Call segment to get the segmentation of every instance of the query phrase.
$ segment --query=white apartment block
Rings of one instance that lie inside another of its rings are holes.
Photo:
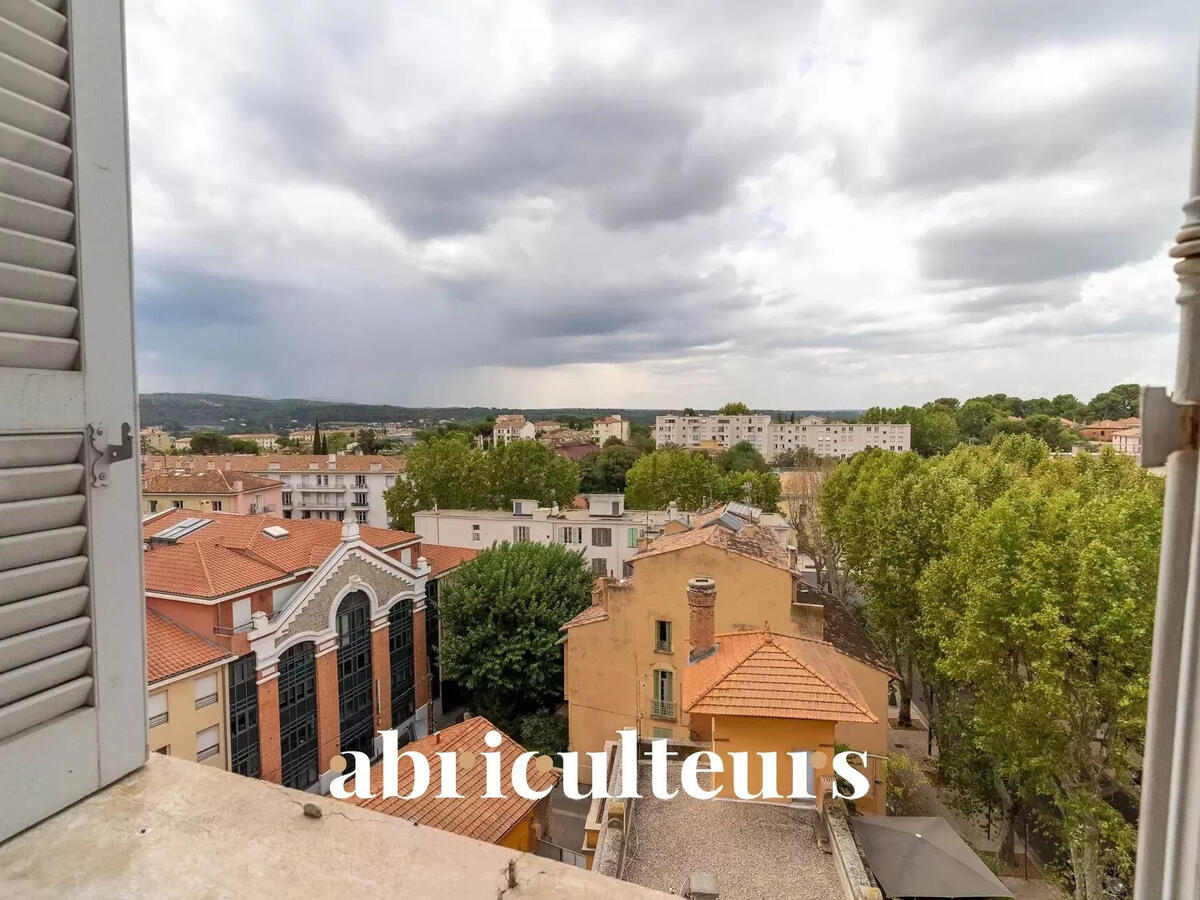
[[[215,456],[143,456],[143,465],[149,471],[159,468],[200,470],[211,469],[247,472],[283,482],[281,517],[286,518],[310,518],[340,521],[352,520],[358,523],[383,528],[389,527],[384,492],[403,476],[403,461],[401,457],[373,455],[246,455]]]
[[[907,424],[853,424],[829,422],[818,417],[807,417],[795,423],[773,423],[770,428],[770,447],[766,455],[768,460],[780,452],[808,447],[822,456],[845,458],[863,450],[875,447],[894,452],[908,451],[911,446],[911,426]]]
[[[272,451],[278,449],[277,445],[278,435],[267,433],[251,433],[249,434],[236,434],[230,435],[230,439],[251,441],[257,445],[261,450]]]
[[[601,446],[610,438],[615,437],[624,442],[629,441],[630,431],[630,423],[619,415],[613,414],[596,420],[591,428],[592,440]]]
[[[807,416],[795,422],[774,423],[768,415],[706,416],[661,415],[656,417],[655,436],[657,445],[672,444],[687,447],[713,442],[726,449],[740,442],[749,442],[769,461],[780,452],[807,447],[824,456],[843,458],[872,447],[898,452],[909,451],[911,444],[911,426],[907,424],[861,424],[832,422],[819,416]]]
[[[537,432],[534,424],[527,421],[523,415],[517,414],[505,414],[497,417],[493,430],[493,444],[498,445],[519,439],[535,439]]]
[[[679,511],[673,504],[666,510],[625,510],[623,494],[590,494],[587,509],[561,509],[556,505],[541,508],[534,500],[514,500],[512,510],[440,509],[418,511],[414,517],[414,530],[431,543],[482,550],[504,541],[515,542],[532,541],[543,544],[560,543],[582,554],[597,575],[624,577],[630,573],[625,564],[639,551],[639,541],[651,540],[663,534],[668,523],[673,521],[689,527],[700,513]],[[777,514],[763,514],[753,510],[755,520],[771,528],[782,544],[787,545],[790,529],[785,519]]]
[[[698,446],[706,442],[714,442],[727,449],[740,442],[748,442],[764,455],[769,454],[771,417],[767,415],[721,415],[687,416],[673,414],[656,416],[655,439],[658,446],[669,444],[681,446]]]

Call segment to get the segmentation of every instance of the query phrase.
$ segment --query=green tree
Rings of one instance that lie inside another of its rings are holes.
[[[697,414],[695,409],[690,407],[686,407],[682,409],[681,415],[687,417],[695,417]]]
[[[582,493],[624,493],[626,486],[626,474],[641,455],[635,448],[618,442],[614,444],[607,443],[601,450],[587,455],[580,462],[581,475],[579,488]]]
[[[629,446],[633,447],[640,453],[652,453],[655,449],[655,442],[651,426],[637,423],[630,423],[630,437],[628,442]]]
[[[225,435],[215,432],[196,432],[191,439],[190,446],[191,452],[204,455],[230,453],[232,444],[231,440]]]
[[[749,441],[742,441],[734,445],[717,457],[716,464],[724,473],[749,471],[758,472],[766,472],[770,469],[761,453]]]
[[[313,433],[312,450],[312,454],[320,455],[325,453],[323,440],[320,429],[319,420],[315,420]]]
[[[322,438],[322,454],[326,454],[343,452],[349,444],[351,439],[351,435],[345,432],[339,432],[325,433]]]
[[[728,402],[718,409],[716,415],[752,415],[753,411],[745,403],[739,402]]]
[[[763,473],[752,471],[732,471],[719,477],[714,485],[714,499],[718,502],[743,502],[760,508],[765,512],[776,512],[781,498],[781,488],[778,476],[768,471]]]
[[[957,413],[957,426],[964,437],[976,441],[983,441],[985,430],[997,420],[1004,418],[1003,414],[984,399],[972,398],[964,403]]]
[[[406,453],[406,477],[399,479],[385,493],[385,502],[392,527],[412,529],[414,512],[436,505],[445,508],[482,508],[487,504],[487,483],[484,471],[483,451],[476,448],[465,434],[459,433],[443,437],[434,437],[411,446]]]
[[[505,542],[458,566],[441,589],[439,604],[442,632],[440,649],[443,672],[465,688],[477,710],[506,730],[511,730],[526,716],[547,710],[561,701],[563,672],[559,627],[590,605],[592,574],[582,557],[561,545]]]
[[[949,453],[960,441],[960,433],[954,416],[943,408],[934,407],[922,411],[921,415],[912,424],[912,444],[914,449],[926,456]]]
[[[485,505],[491,508],[505,508],[515,499],[533,499],[546,506],[556,502],[562,505],[568,505],[579,492],[580,478],[580,467],[578,463],[560,456],[550,448],[536,441],[518,440],[495,446],[482,455],[484,476],[486,483]]]
[[[259,455],[261,447],[255,441],[247,439],[229,439],[229,453]]]
[[[1162,510],[1162,483],[1109,450],[1098,461],[1088,457],[1044,461],[956,531],[948,554],[931,568],[920,588],[930,601],[927,613],[947,622],[937,667],[944,676],[971,687],[973,731],[981,749],[999,760],[1005,774],[1031,794],[1050,800],[1055,811],[1042,824],[1057,831],[1068,851],[1078,899],[1097,900],[1105,896],[1101,882],[1104,871],[1131,871],[1134,831],[1105,798],[1113,787],[1127,787],[1142,752]]]
[[[358,430],[355,437],[359,452],[366,455],[371,455],[379,453],[385,447],[385,442],[374,429],[367,428]]]
[[[678,448],[664,448],[640,457],[626,473],[626,505],[632,509],[663,509],[673,500],[683,509],[702,509],[712,501],[720,472],[707,455]]]
[[[1097,395],[1087,404],[1086,417],[1091,421],[1106,419],[1120,419],[1139,415],[1140,390],[1137,384],[1127,383],[1113,386],[1110,390]]]

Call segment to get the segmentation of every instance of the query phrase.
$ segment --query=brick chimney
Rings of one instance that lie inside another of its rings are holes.
[[[689,663],[703,658],[715,651],[715,619],[716,585],[713,579],[705,577],[695,577],[689,580],[687,592],[689,610],[688,655]]]

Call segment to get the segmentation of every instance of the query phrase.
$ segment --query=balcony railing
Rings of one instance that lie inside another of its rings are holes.
[[[338,499],[320,500],[308,499],[294,500],[292,505],[294,509],[309,510],[345,510],[347,505],[344,499]]]
[[[249,622],[234,626],[224,626],[218,625],[213,627],[213,634],[221,636],[229,636],[249,632],[253,627],[253,622]]]
[[[655,718],[675,720],[676,716],[676,703],[673,701],[654,699],[652,703],[652,716]]]
[[[273,504],[258,504],[250,507],[248,514],[255,515],[262,515],[274,512],[276,508]]]
[[[360,500],[356,498],[351,501],[350,506],[355,507],[360,507],[364,508],[369,506],[370,504],[368,499],[364,499]]]

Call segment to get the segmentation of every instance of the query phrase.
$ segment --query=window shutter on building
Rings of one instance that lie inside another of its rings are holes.
[[[136,446],[137,421],[134,371],[122,17],[120,0],[0,0],[0,772],[21,774],[6,781],[0,812],[0,841],[141,766],[147,754],[144,622]]]

